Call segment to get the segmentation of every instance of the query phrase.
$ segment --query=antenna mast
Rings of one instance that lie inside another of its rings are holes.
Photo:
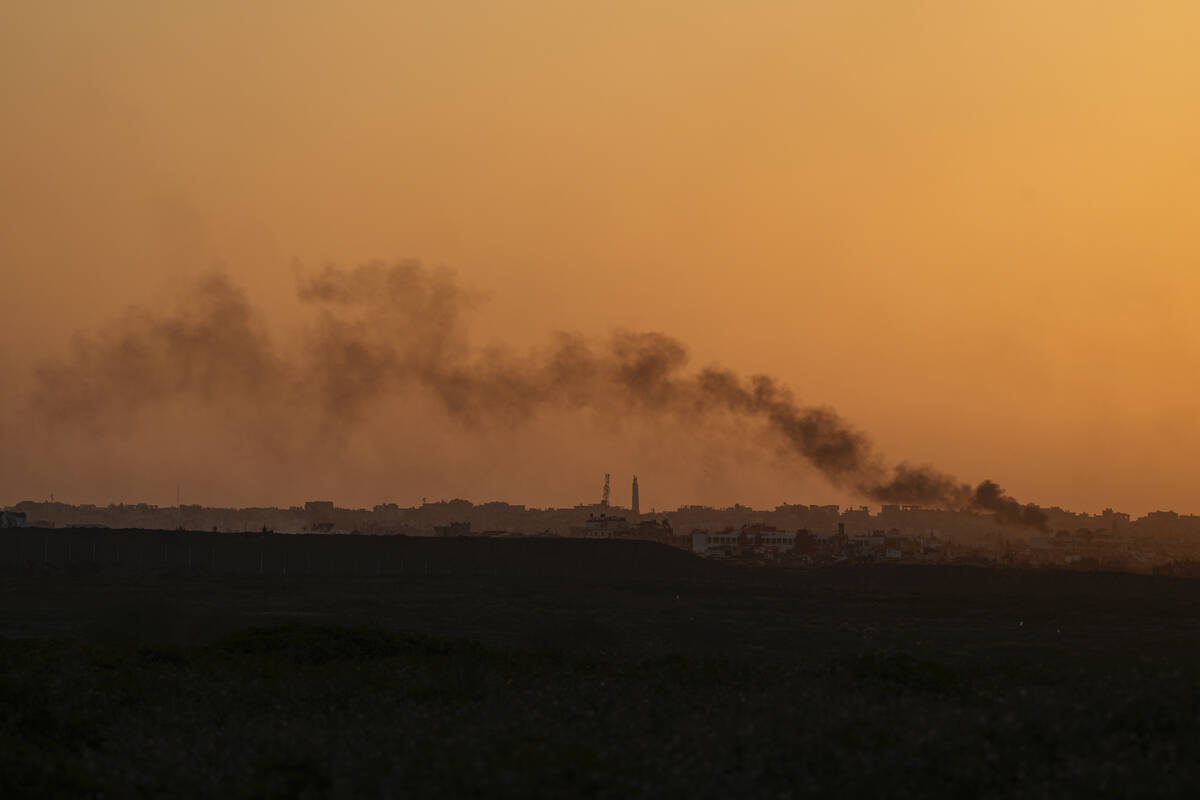
[[[604,509],[609,507],[610,489],[610,484],[611,476],[609,473],[605,473],[601,505]]]

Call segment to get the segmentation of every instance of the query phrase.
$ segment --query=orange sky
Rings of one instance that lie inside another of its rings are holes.
[[[73,329],[96,329],[131,303],[152,304],[192,276],[218,265],[245,287],[281,332],[297,321],[295,270],[405,256],[448,266],[488,296],[470,327],[475,342],[535,346],[563,328],[601,336],[614,327],[667,331],[690,344],[694,362],[778,375],[806,402],[832,404],[892,458],[933,463],[970,481],[993,477],[1020,499],[1072,508],[1200,511],[1193,489],[1200,474],[1200,328],[1194,316],[1200,281],[1200,55],[1200,7],[1190,2],[706,2],[573,4],[556,2],[84,2],[7,2],[0,11],[0,247],[5,313],[0,322],[9,432],[0,470],[0,503],[55,495],[71,501],[173,501],[177,482],[199,503],[293,503],[324,495],[350,505],[454,496],[559,505],[594,499],[603,471],[641,474],[643,505],[848,501],[808,470],[659,432],[556,416],[517,434],[477,436],[436,418],[363,446],[378,453],[277,479],[249,452],[229,467],[216,449],[191,442],[186,414],[81,456],[14,423],[28,368],[65,350]]]

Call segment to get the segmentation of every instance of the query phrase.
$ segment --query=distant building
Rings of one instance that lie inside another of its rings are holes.
[[[4,511],[0,513],[0,528],[26,528],[27,520],[26,512],[15,511]]]
[[[452,522],[447,525],[437,526],[434,527],[435,534],[440,537],[467,536],[471,535],[471,524],[468,522]]]
[[[774,558],[778,558],[794,550],[797,534],[775,530],[769,530],[754,534],[750,546],[754,552]]]
[[[334,526],[334,503],[330,501],[307,501],[304,506],[305,517],[308,529],[315,531],[330,531]]]
[[[781,531],[771,526],[760,524],[748,525],[737,531],[730,530],[714,533],[696,530],[692,534],[692,553],[708,557],[763,557],[775,559],[793,551],[796,545],[797,533]]]
[[[673,535],[673,530],[669,520],[665,518],[660,519],[653,519],[639,520],[631,529],[631,535],[637,538],[646,538],[653,539],[665,536],[669,537]]]
[[[583,526],[572,526],[571,535],[584,538],[602,539],[628,535],[630,531],[628,520],[624,517],[603,514],[590,514],[587,520]]]
[[[732,556],[736,555],[740,549],[741,543],[741,532],[733,531],[712,532],[704,531],[693,531],[691,535],[692,539],[692,552],[698,555],[709,557]]]
[[[861,535],[849,536],[845,543],[845,550],[847,555],[860,558],[873,558],[883,556],[885,552],[886,537],[880,531],[870,535]]]

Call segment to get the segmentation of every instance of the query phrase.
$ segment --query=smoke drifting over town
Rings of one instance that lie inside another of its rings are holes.
[[[478,297],[443,270],[429,270],[415,262],[373,263],[350,269],[329,268],[299,279],[297,294],[311,316],[297,344],[283,347],[268,334],[262,314],[227,276],[214,274],[195,282],[178,306],[164,310],[132,309],[100,332],[79,335],[69,355],[43,364],[38,371],[30,408],[48,424],[76,435],[100,435],[137,426],[143,413],[177,401],[218,407],[232,425],[244,425],[262,446],[279,446],[305,426],[334,432],[361,425],[370,410],[401,416],[406,413],[405,390],[424,388],[448,416],[468,430],[518,426],[544,412],[592,409],[648,418],[668,416],[695,423],[696,436],[704,436],[705,422],[724,415],[761,424],[782,452],[802,458],[834,486],[879,502],[994,512],[1002,522],[1043,527],[1046,515],[1036,506],[1020,504],[990,480],[973,487],[929,466],[890,465],[867,437],[829,407],[804,405],[774,378],[764,375],[743,376],[718,366],[690,368],[687,347],[663,333],[619,331],[600,342],[560,332],[548,346],[527,353],[470,344],[465,325]]]

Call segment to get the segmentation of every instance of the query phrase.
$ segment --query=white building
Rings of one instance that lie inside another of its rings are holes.
[[[772,531],[758,533],[753,544],[756,550],[773,557],[777,557],[795,549],[796,532]]]
[[[693,531],[692,536],[692,553],[705,556],[736,555],[747,553],[774,558],[795,549],[796,533],[780,531],[762,527],[750,526],[738,531],[724,531],[715,533],[704,531]]]
[[[723,555],[734,555],[741,546],[741,533],[736,531],[728,531],[713,533],[705,531],[692,531],[692,552],[698,555],[706,556]]]

